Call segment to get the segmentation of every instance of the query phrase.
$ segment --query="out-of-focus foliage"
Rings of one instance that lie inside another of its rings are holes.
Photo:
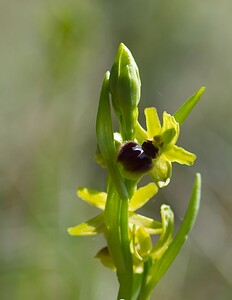
[[[198,158],[193,168],[180,168],[174,164],[172,185],[159,195],[159,202],[148,204],[146,213],[153,217],[153,212],[166,198],[173,200],[169,203],[181,220],[184,215],[194,172],[202,172],[203,188],[202,203],[198,220],[191,237],[176,262],[158,286],[153,299],[195,299],[230,300],[232,293],[231,261],[232,243],[231,235],[232,223],[231,181],[232,177],[231,98],[232,58],[231,13],[232,1],[159,1],[155,0],[139,1],[89,1],[44,1],[13,0],[0,2],[0,35],[1,39],[0,56],[0,214],[0,299],[96,299],[110,299],[116,294],[117,284],[115,277],[92,257],[103,244],[103,240],[75,239],[68,236],[66,228],[95,215],[95,208],[89,208],[76,199],[76,186],[87,185],[99,190],[104,190],[104,175],[93,159],[96,143],[94,131],[97,107],[102,77],[115,55],[119,43],[124,42],[133,52],[140,70],[140,74],[143,84],[141,113],[146,106],[156,106],[159,111],[166,110],[173,114],[182,103],[201,86],[206,86],[207,90],[202,100],[186,122],[181,137],[183,144],[197,154]]]

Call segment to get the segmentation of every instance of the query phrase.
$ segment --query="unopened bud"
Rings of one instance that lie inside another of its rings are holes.
[[[112,101],[115,112],[119,120],[121,128],[121,133],[124,140],[133,140],[134,138],[135,129],[138,116],[138,109],[137,107],[140,100],[141,82],[140,83],[139,71],[135,61],[131,53],[127,47],[122,43],[121,43],[118,50],[114,63],[111,70],[110,79],[110,92],[112,97]]]

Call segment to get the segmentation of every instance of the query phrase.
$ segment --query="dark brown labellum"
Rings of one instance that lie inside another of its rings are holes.
[[[146,154],[147,155],[151,157],[153,159],[155,159],[158,155],[159,149],[153,145],[151,140],[149,140],[145,141],[142,145],[142,148]]]
[[[144,147],[134,142],[126,142],[121,148],[119,152],[117,160],[121,163],[126,171],[137,173],[143,173],[147,172],[151,170],[153,166],[152,159],[154,155],[154,150],[153,152],[150,148],[150,143]]]

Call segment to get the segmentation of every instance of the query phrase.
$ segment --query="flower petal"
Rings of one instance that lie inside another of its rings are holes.
[[[129,204],[129,210],[134,211],[140,208],[144,205],[158,192],[158,188],[156,184],[154,183],[150,183],[136,190],[136,191],[132,197]]]
[[[157,110],[153,107],[151,108],[146,108],[145,110],[146,122],[147,132],[148,138],[152,138],[155,136],[160,134],[161,128],[160,122],[159,119],[157,112]]]
[[[140,226],[144,227],[149,234],[160,234],[162,231],[162,226],[161,222],[153,220],[153,219],[147,217],[131,212],[129,212],[129,220],[130,226],[136,225],[136,227],[140,227]]]
[[[143,227],[139,227],[137,231],[136,229],[136,235],[138,243],[139,248],[138,246],[137,253],[138,253],[140,257],[144,257],[148,255],[151,250],[153,246],[152,241],[150,235]]]
[[[84,188],[80,187],[82,188],[78,188],[77,193],[77,194],[81,199],[94,206],[102,210],[106,209],[105,208],[105,206],[107,195],[105,192],[101,192]]]
[[[164,112],[163,115],[163,122],[162,131],[162,135],[164,134],[163,138],[164,137],[165,139],[165,133],[167,130],[174,129],[176,133],[171,135],[172,139],[170,141],[170,135],[167,135],[168,139],[168,143],[174,145],[176,142],[179,136],[179,125],[176,121],[175,118],[166,112]],[[164,141],[165,144],[167,144],[167,141]],[[174,133],[173,131],[172,133]]]
[[[104,232],[105,228],[104,219],[104,214],[102,213],[91,219],[86,222],[80,224],[76,226],[68,228],[68,233],[73,236],[93,236],[98,234]]]
[[[148,137],[147,133],[140,124],[138,121],[136,127],[135,137],[140,145],[141,144],[148,138]]]
[[[196,155],[187,151],[182,148],[175,145],[172,147],[167,151],[163,153],[163,156],[168,160],[172,162],[177,162],[181,164],[192,165],[194,162],[196,158]]]

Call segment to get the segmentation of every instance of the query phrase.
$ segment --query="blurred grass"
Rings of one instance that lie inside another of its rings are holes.
[[[0,138],[1,142],[0,155],[0,299],[113,299],[117,289],[116,275],[105,269],[93,257],[104,243],[102,238],[72,238],[67,235],[66,228],[76,224],[95,214],[95,210],[86,206],[75,195],[78,186],[86,186],[100,190],[104,189],[104,172],[92,161],[95,150],[95,118],[101,84],[105,71],[111,67],[119,42],[123,41],[131,50],[139,66],[142,82],[141,120],[144,120],[142,109],[155,104],[161,114],[164,109],[173,114],[179,106],[200,87],[205,85],[207,90],[198,106],[183,126],[179,144],[196,153],[199,158],[193,168],[174,165],[173,181],[168,188],[160,192],[156,203],[150,202],[145,213],[152,215],[162,202],[169,202],[177,216],[177,227],[186,208],[195,172],[200,171],[203,176],[203,194],[202,205],[196,226],[187,244],[169,272],[159,284],[154,294],[155,299],[231,299],[232,291],[231,269],[232,265],[231,256],[232,246],[231,231],[232,225],[231,182],[232,176],[231,103],[231,86],[232,70],[231,1],[223,0],[219,4],[215,1],[137,1],[63,1],[19,1],[0,2],[0,35],[1,39],[0,56]]]

